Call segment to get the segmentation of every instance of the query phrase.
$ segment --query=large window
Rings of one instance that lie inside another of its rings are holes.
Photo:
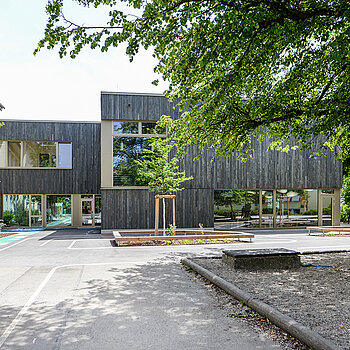
[[[42,227],[43,223],[42,216],[42,195],[19,195],[3,195],[3,219],[7,227],[12,227],[10,226],[19,227]]]
[[[142,158],[144,149],[148,147],[150,137],[165,137],[165,130],[155,130],[156,124],[155,122],[128,122],[114,121],[113,126],[113,186],[147,186],[146,182],[139,179],[137,175],[138,171],[137,165],[135,161]]]
[[[313,226],[318,224],[319,220],[323,219],[323,225],[331,225],[333,216],[332,217],[334,191],[328,190],[298,189],[277,189],[273,190],[265,189],[259,190],[214,190],[215,218],[216,224],[228,224],[233,227],[241,227],[248,228],[259,227],[263,228],[276,227]],[[322,213],[318,213],[318,206],[322,207]],[[322,202],[318,204],[318,193]]]
[[[71,195],[66,196],[58,195],[47,195],[46,206],[46,218],[48,227],[53,226],[71,226],[72,222],[71,207]]]
[[[0,167],[7,167],[40,168],[72,168],[72,144],[67,142],[43,141],[0,141]]]
[[[10,227],[15,225],[16,227],[20,226],[29,227],[29,195],[3,195],[3,218],[6,225]]]

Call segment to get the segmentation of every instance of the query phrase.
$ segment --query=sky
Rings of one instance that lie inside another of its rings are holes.
[[[47,17],[45,10],[46,0],[0,0],[0,103],[6,107],[0,113],[0,119],[93,121],[100,120],[100,91],[162,93],[166,88],[166,83],[162,82],[156,87],[150,83],[158,77],[153,71],[156,61],[152,56],[152,52],[142,50],[131,64],[125,52],[125,46],[110,49],[107,53],[85,48],[75,60],[68,57],[60,59],[57,50],[51,50],[43,49],[34,57],[33,52],[44,33]],[[65,0],[64,12],[66,17],[81,24],[96,25],[103,25],[107,9],[86,9],[78,5],[72,0]]]

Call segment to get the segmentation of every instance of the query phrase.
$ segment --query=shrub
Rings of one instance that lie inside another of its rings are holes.
[[[233,219],[237,218],[236,217],[236,213],[234,211],[228,210],[214,210],[214,214],[217,215],[227,217]]]
[[[341,221],[344,222],[348,222],[348,217],[350,214],[350,205],[348,204],[344,204],[341,211]]]
[[[3,220],[6,225],[9,226],[12,221],[14,217],[14,214],[11,212],[7,212],[9,211],[3,213]]]
[[[317,215],[317,209],[313,209],[309,210],[307,210],[302,214],[305,215]]]
[[[29,213],[25,210],[18,209],[15,213],[14,216],[14,222],[15,222],[19,225],[27,226],[29,221]]]

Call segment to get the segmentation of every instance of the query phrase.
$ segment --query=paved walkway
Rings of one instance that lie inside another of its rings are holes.
[[[0,271],[0,349],[70,349],[132,349],[242,349],[281,349],[278,345],[251,331],[238,320],[226,317],[224,312],[218,308],[206,289],[184,272],[179,262],[181,257],[192,255],[220,255],[223,248],[260,248],[276,246],[304,250],[313,250],[317,246],[333,249],[350,249],[350,239],[342,237],[310,237],[303,234],[259,234],[253,244],[245,243],[229,245],[139,247],[126,247],[116,248],[111,245],[111,237],[80,230],[62,231],[42,231],[0,247],[1,266]]]

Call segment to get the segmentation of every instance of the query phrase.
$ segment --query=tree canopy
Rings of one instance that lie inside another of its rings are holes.
[[[214,146],[218,155],[226,155],[237,149],[243,158],[251,154],[251,138],[256,137],[263,139],[270,136],[274,141],[271,148],[287,151],[291,148],[312,148],[316,136],[323,135],[323,146],[333,148],[338,144],[345,158],[350,152],[350,51],[350,4],[348,0],[125,0],[74,0],[82,6],[110,6],[109,19],[104,23],[89,27],[77,23],[64,12],[63,0],[50,0],[46,8],[48,19],[44,37],[39,43],[36,52],[44,47],[51,49],[58,46],[60,56],[69,54],[72,58],[76,57],[84,46],[106,50],[123,42],[127,43],[126,51],[131,60],[141,47],[154,48],[154,55],[159,61],[155,69],[170,84],[166,94],[170,99],[180,98],[180,107],[186,110],[181,119],[175,122],[173,131],[178,137],[180,147],[187,144],[197,145],[203,150]],[[138,10],[139,16],[120,11],[120,4],[127,5]]]

